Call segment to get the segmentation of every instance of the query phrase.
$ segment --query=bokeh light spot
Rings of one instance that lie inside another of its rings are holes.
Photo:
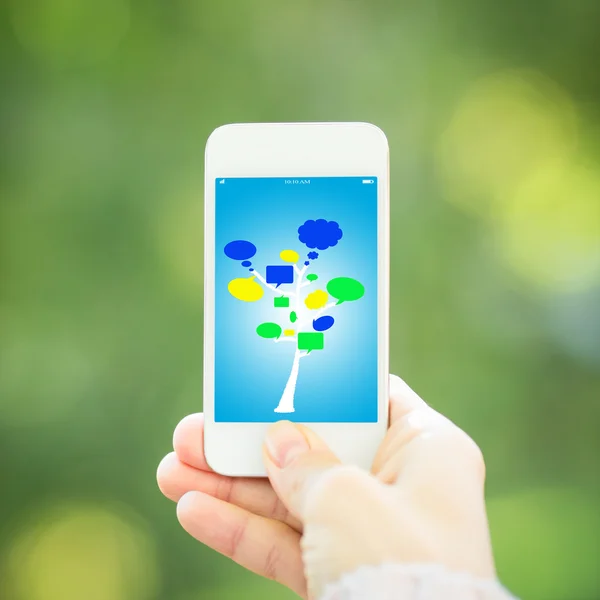
[[[579,128],[576,107],[567,93],[551,80],[536,71],[506,70],[476,81],[466,94],[441,138],[438,151],[438,167],[445,197],[457,206],[484,219],[494,234],[499,257],[516,273],[531,285],[555,292],[570,292],[585,289],[595,284],[600,278],[600,177],[597,165],[578,154]]]
[[[600,280],[600,174],[578,165],[558,169],[551,164],[545,168],[541,168],[523,183],[514,195],[498,206],[494,225],[496,229],[500,252],[514,271],[541,287],[562,292],[580,291],[592,286]]]
[[[158,568],[153,541],[142,521],[123,507],[111,508],[81,505],[48,507],[24,530],[19,533],[7,558],[7,579],[8,597],[14,600],[103,600],[146,600],[156,596]]]
[[[576,147],[578,135],[578,121],[575,107],[567,93],[551,80],[536,71],[522,70],[505,70],[476,81],[466,93],[441,137],[437,155],[439,172],[446,196],[450,201],[469,211],[486,214],[491,204],[503,200],[507,194],[513,193],[518,185],[541,165],[550,162],[558,164],[567,160]]]

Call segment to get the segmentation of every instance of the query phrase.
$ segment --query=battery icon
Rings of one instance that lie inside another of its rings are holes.
[[[370,184],[374,183],[374,180],[372,179],[363,179],[362,182],[364,184]]]

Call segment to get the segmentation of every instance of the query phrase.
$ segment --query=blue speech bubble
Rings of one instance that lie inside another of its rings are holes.
[[[338,223],[334,221],[328,221],[324,219],[319,219],[315,220],[308,220],[298,228],[299,240],[311,249],[325,250],[330,247],[334,246],[343,238],[343,233]]]
[[[313,330],[322,332],[331,328],[335,322],[333,317],[329,316],[323,316],[313,320]]]
[[[230,258],[236,260],[246,260],[251,258],[255,255],[257,250],[253,243],[243,240],[236,240],[227,244],[224,249],[224,253]]]
[[[294,271],[292,265],[278,265],[274,266],[266,266],[266,282],[272,284],[276,284],[276,287],[284,283],[293,283],[294,279]]]

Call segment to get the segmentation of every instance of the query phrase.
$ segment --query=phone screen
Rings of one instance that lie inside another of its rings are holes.
[[[215,266],[214,414],[216,422],[270,422],[282,419],[304,422],[377,422],[378,413],[378,210],[376,177],[307,177],[301,178],[228,178],[215,180]]]

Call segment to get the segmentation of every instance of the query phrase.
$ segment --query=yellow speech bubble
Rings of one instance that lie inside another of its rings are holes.
[[[300,257],[298,253],[296,251],[292,250],[284,250],[280,253],[280,257],[284,262],[291,263],[295,263],[299,261]]]
[[[328,293],[322,290],[316,290],[308,295],[305,300],[305,304],[308,308],[312,310],[321,308],[326,305],[328,298]]]
[[[283,335],[289,337],[293,336],[295,334],[295,330],[293,329],[286,329],[283,331]]]
[[[255,275],[248,278],[238,278],[229,282],[228,286],[228,290],[232,296],[233,296],[237,299],[247,302],[254,302],[260,300],[264,294],[264,289],[255,280]]]

